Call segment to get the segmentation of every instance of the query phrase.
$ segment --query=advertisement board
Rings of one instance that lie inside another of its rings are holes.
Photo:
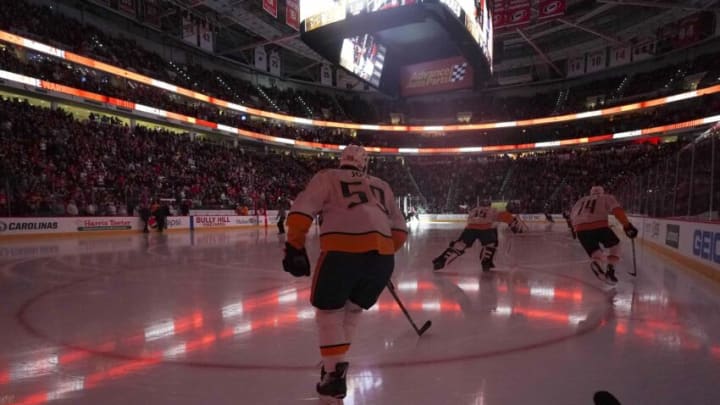
[[[474,84],[474,72],[472,67],[463,57],[455,57],[453,58],[445,59],[405,66],[401,70],[401,78],[400,91],[402,96],[409,96],[472,88]]]
[[[720,277],[720,224],[716,223],[682,221],[644,217],[634,217],[630,219],[640,231],[639,239],[649,242],[674,257],[682,257],[701,266],[689,265],[694,269],[714,278]],[[710,272],[702,270],[711,268]]]
[[[84,233],[102,231],[128,231],[141,229],[139,217],[71,217],[69,218],[4,218],[0,219],[0,236],[15,235],[50,234],[71,233]]]
[[[264,225],[264,221],[259,221],[257,216],[236,216],[214,215],[209,216],[195,216],[191,217],[191,229],[217,229],[241,227],[250,227],[257,226],[259,223]]]

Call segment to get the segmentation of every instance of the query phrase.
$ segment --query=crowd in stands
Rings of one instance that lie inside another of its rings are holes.
[[[356,141],[349,131],[340,129],[290,125],[250,116],[234,111],[221,109],[206,103],[186,98],[148,86],[69,64],[61,60],[8,45],[0,51],[0,68],[106,95],[160,108],[210,121],[276,136],[325,143],[347,144]],[[556,139],[598,135],[678,122],[705,116],[720,109],[720,95],[712,95],[697,99],[691,99],[661,108],[640,111],[632,114],[616,116],[611,120],[600,118],[519,129],[515,128],[497,129],[488,134],[476,132],[450,133],[444,136],[428,136],[423,134],[387,133],[361,130],[356,140],[366,145],[389,146],[437,147],[537,142]]]
[[[198,65],[181,65],[163,59],[155,53],[145,50],[134,41],[109,35],[88,24],[81,24],[50,9],[19,1],[0,5],[0,28],[54,43],[66,49],[162,80],[243,105],[305,117],[330,120],[378,123],[387,122],[391,111],[403,112],[409,117],[421,117],[440,120],[454,117],[457,111],[470,111],[475,122],[524,119],[586,110],[588,96],[598,98],[595,108],[619,104],[635,96],[654,97],[677,92],[684,88],[683,77],[691,74],[714,71],[716,55],[705,55],[679,65],[666,66],[630,77],[618,76],[574,86],[561,92],[537,94],[529,98],[489,96],[485,93],[458,98],[434,98],[430,101],[406,101],[370,103],[357,95],[350,98],[338,92],[323,92],[290,88],[262,87],[222,71],[210,71]],[[357,140],[367,145],[436,147],[538,142],[556,139],[598,135],[660,125],[700,117],[720,108],[720,96],[687,100],[672,106],[613,117],[527,128],[520,130],[514,128],[497,130],[492,132],[452,133],[442,137],[427,136],[423,134],[390,134],[374,132],[361,132],[356,140],[347,130],[298,126],[258,119],[142,84],[69,63],[59,59],[6,44],[0,52],[0,68],[218,123],[289,138],[326,143],[346,144]]]
[[[0,191],[0,215],[129,215],[158,198],[175,200],[177,210],[182,206],[214,208],[234,208],[239,206],[274,209],[287,204],[316,170],[337,164],[335,157],[300,156],[289,152],[242,147],[221,138],[201,140],[192,136],[138,126],[131,128],[115,119],[91,115],[89,120],[80,121],[61,109],[51,110],[15,100],[2,100],[0,104]],[[400,162],[394,159],[376,159],[371,168],[385,174],[386,179],[400,185],[410,184]],[[413,191],[399,185],[398,192]]]
[[[16,100],[1,100],[0,105],[0,207],[0,216],[93,215],[133,215],[156,198],[174,201],[174,212],[187,212],[187,208],[225,208],[276,209],[289,203],[314,173],[321,169],[338,165],[336,157],[231,143],[223,138],[207,139],[138,126],[132,128],[115,119],[96,115],[81,121],[63,110],[38,107]],[[628,177],[646,171],[684,146],[686,140],[667,143],[626,144],[522,154],[518,156],[461,156],[373,157],[369,172],[389,181],[398,197],[419,195],[421,212],[463,212],[463,208],[483,198],[512,201],[515,212],[558,212],[566,208],[594,184],[605,184],[610,190]]]

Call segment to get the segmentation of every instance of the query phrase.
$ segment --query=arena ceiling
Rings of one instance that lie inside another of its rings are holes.
[[[701,10],[720,11],[720,0],[567,0],[567,11],[563,17],[550,20],[535,22],[520,28],[505,29],[495,33],[495,73],[500,74],[531,69],[543,69],[553,76],[552,71],[561,72],[556,62],[572,55],[604,47],[627,44],[633,39],[653,32],[661,26]],[[166,0],[167,5],[212,22],[216,29],[215,45],[217,54],[251,66],[255,46],[263,45],[269,50],[277,50],[281,53],[284,77],[307,81],[317,81],[319,77],[319,65],[325,60],[300,40],[299,33],[285,24],[282,18],[276,19],[263,10],[261,0]],[[285,1],[279,1],[280,9],[284,7]]]

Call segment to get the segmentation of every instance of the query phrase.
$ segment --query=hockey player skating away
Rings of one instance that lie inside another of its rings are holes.
[[[622,225],[625,233],[631,239],[635,238],[638,233],[637,229],[630,223],[623,209],[613,195],[604,193],[604,189],[600,186],[593,186],[590,191],[590,195],[581,198],[573,207],[570,218],[578,239],[592,260],[591,269],[597,278],[612,284],[616,283],[618,280],[615,274],[615,266],[619,261],[620,242],[617,236],[609,227],[608,218],[610,214],[614,215]],[[606,256],[600,245],[609,251]]]
[[[345,360],[361,311],[372,307],[387,284],[394,269],[394,254],[405,242],[407,235],[405,219],[396,204],[392,190],[383,180],[366,174],[367,156],[365,149],[351,144],[342,151],[339,169],[327,169],[317,173],[293,203],[287,220],[288,230],[283,269],[297,277],[310,276],[310,266],[305,247],[306,235],[316,214],[322,211],[322,221],[320,225],[320,243],[321,253],[316,265],[312,283],[311,302],[316,309],[316,322],[322,359],[321,380],[315,388],[323,400],[331,401],[335,398],[344,398],[346,394],[346,374],[349,364]]]
[[[435,271],[439,270],[443,268],[458,257],[463,255],[466,249],[471,247],[476,239],[479,240],[482,246],[480,253],[481,266],[483,271],[488,271],[495,267],[493,261],[498,245],[498,238],[497,229],[494,223],[500,221],[507,223],[513,233],[520,233],[523,231],[521,223],[507,211],[503,211],[499,212],[495,209],[488,202],[470,210],[468,214],[467,225],[457,240],[451,242],[448,248],[439,256],[433,260],[433,267]]]

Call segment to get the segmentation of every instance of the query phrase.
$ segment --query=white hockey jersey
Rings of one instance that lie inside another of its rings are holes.
[[[589,230],[609,227],[608,218],[610,214],[614,214],[623,225],[627,225],[627,218],[616,198],[610,194],[597,194],[583,197],[577,201],[570,213],[570,218],[575,231]]]
[[[305,236],[315,215],[320,213],[320,242],[322,251],[337,251],[358,253],[376,250],[381,254],[393,254],[405,242],[407,229],[404,217],[397,206],[393,192],[385,181],[356,170],[344,169],[327,169],[317,173],[310,181],[304,191],[299,194],[292,205],[288,219],[288,242],[299,248],[304,246]]]

